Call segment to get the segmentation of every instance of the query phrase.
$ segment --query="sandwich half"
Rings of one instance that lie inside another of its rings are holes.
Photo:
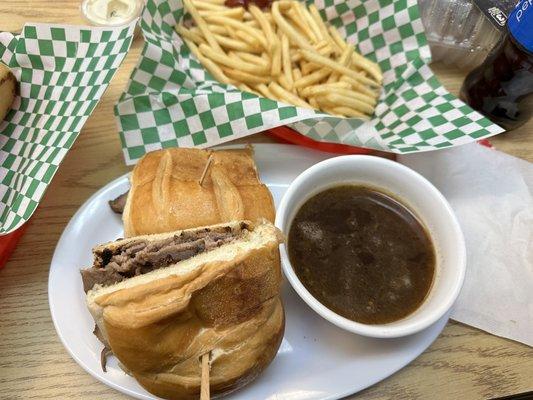
[[[161,234],[134,237],[104,244],[94,248],[94,266],[81,271],[88,308],[96,323],[99,337],[118,359],[125,370],[137,379],[142,386],[155,395],[169,399],[197,398],[200,390],[201,371],[200,358],[205,354],[210,354],[210,387],[214,394],[227,393],[244,385],[256,377],[275,357],[284,333],[284,314],[280,296],[281,275],[278,246],[282,235],[271,223],[264,221],[255,224],[245,221],[228,223]]]
[[[213,150],[178,148],[171,148],[147,153],[136,165],[131,174],[129,193],[111,202],[112,208],[118,211],[123,207],[123,223],[126,237],[158,233],[228,222],[236,220],[248,220],[255,221],[263,218],[273,222],[275,217],[274,203],[270,191],[260,180],[251,149]],[[115,202],[121,204],[114,208]]]

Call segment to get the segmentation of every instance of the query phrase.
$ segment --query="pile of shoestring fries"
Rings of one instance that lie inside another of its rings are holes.
[[[366,118],[373,114],[382,85],[382,74],[378,65],[355,51],[353,46],[347,43],[333,26],[326,26],[315,6],[292,0],[274,1],[269,9],[262,10],[252,3],[247,7],[227,7],[222,0],[182,0],[189,15],[175,29],[205,68],[220,82],[233,85],[243,90],[268,98],[297,106],[316,109],[336,116]]]

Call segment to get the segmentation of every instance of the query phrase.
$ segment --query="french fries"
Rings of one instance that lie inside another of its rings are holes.
[[[308,7],[303,3],[295,0],[275,0],[269,10],[261,9],[252,3],[247,7],[226,7],[223,0],[183,0],[186,9],[194,22],[195,26],[177,25],[176,30],[205,68],[218,80],[264,97],[306,108],[314,108],[324,112],[343,117],[369,118],[374,112],[382,83],[382,74],[378,65],[355,51],[354,47],[346,42],[335,28],[326,24],[322,19],[318,10],[313,4]]]

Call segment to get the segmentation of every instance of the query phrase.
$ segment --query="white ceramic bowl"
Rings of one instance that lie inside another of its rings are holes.
[[[290,185],[278,208],[276,218],[276,225],[287,235],[293,219],[301,206],[311,197],[328,188],[344,184],[361,184],[380,189],[391,194],[414,212],[427,228],[436,251],[436,268],[434,280],[428,296],[416,311],[402,319],[391,323],[372,325],[355,322],[337,314],[319,302],[305,287],[299,280],[290,263],[285,245],[281,245],[281,257],[284,273],[295,290],[306,303],[321,316],[336,325],[348,331],[370,337],[389,338],[409,335],[429,327],[448,311],[458,296],[464,279],[466,255],[463,235],[452,209],[441,193],[426,179],[414,171],[396,162],[373,156],[353,155],[333,158],[321,162],[311,167],[298,176]]]

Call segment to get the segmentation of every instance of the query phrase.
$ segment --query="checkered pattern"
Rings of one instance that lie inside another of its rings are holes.
[[[134,24],[118,29],[84,28],[32,24],[25,26],[20,36],[4,33],[0,34],[0,59],[12,68],[20,84],[20,93],[7,117],[0,125],[0,234],[6,234],[16,229],[31,217],[62,160],[74,142],[82,127],[96,105],[128,50],[132,39]]]
[[[141,23],[146,42],[141,58],[131,76],[129,84],[115,108],[125,159],[128,164],[133,164],[146,152],[171,146],[194,147],[207,147],[282,125],[287,125],[312,139],[402,153],[432,150],[462,144],[497,134],[502,130],[447,92],[436,79],[428,66],[430,55],[419,13],[416,0],[315,0],[323,18],[336,27],[362,54],[379,63],[384,75],[384,86],[373,119],[367,122],[353,118],[340,118],[262,98],[216,82],[189,51],[181,39],[174,31],[174,26],[183,18],[184,12],[181,0],[148,0]]]

